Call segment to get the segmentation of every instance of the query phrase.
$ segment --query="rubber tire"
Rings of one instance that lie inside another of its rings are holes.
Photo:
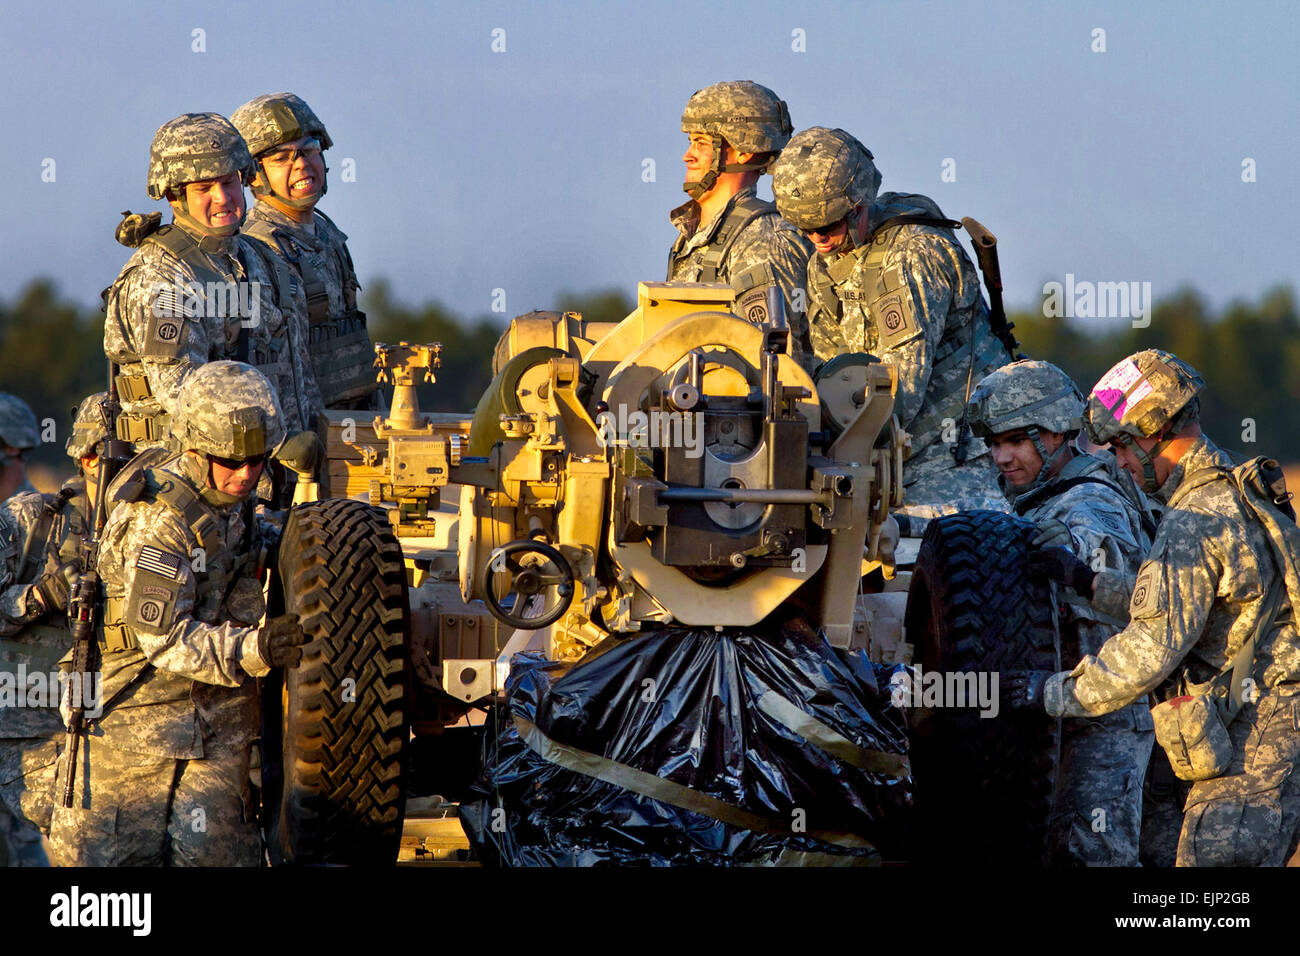
[[[382,510],[350,499],[331,499],[294,507],[282,535],[278,565],[286,609],[298,614],[310,640],[299,666],[284,671],[287,706],[279,721],[266,714],[267,737],[281,727],[280,739],[266,741],[272,759],[279,753],[282,778],[268,794],[267,843],[272,864],[393,865],[397,859],[404,817],[406,754],[409,731],[409,605],[402,551]],[[344,680],[356,682],[347,695]],[[273,686],[267,696],[280,696]]]
[[[913,741],[920,841],[918,858],[931,862],[970,861],[1038,866],[1043,862],[1058,759],[1059,722],[1040,711],[1010,709],[1000,678],[998,709],[995,717],[981,717],[979,707],[922,710]],[[1032,523],[998,511],[969,511],[932,520],[924,535],[909,590],[904,626],[923,672],[998,672],[1027,669],[1055,671],[1060,667],[1048,585],[1025,572],[1028,543],[1035,531]]]

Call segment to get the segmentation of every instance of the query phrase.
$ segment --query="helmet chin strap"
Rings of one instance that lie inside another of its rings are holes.
[[[244,498],[219,491],[215,486],[211,458],[204,452],[191,449],[181,458],[181,469],[198,489],[203,500],[214,507],[223,508],[239,503]]]
[[[768,167],[768,160],[753,160],[747,163],[722,164],[726,144],[719,134],[711,134],[713,157],[709,169],[700,180],[683,183],[683,189],[692,199],[697,200],[714,188],[720,174],[727,173],[756,171],[761,173]]]
[[[1054,452],[1049,453],[1042,439],[1038,426],[1031,426],[1026,428],[1026,432],[1038,453],[1043,464],[1035,478],[1028,487],[1037,487],[1046,481],[1057,460],[1068,452],[1069,440],[1064,439]]]
[[[190,214],[188,200],[182,191],[180,198],[176,201],[179,206],[179,210],[173,208],[173,217],[187,226],[190,230],[208,238],[219,239],[228,239],[238,234],[247,216],[247,206],[241,213],[238,222],[230,226],[218,227],[212,227],[200,222]]]
[[[1143,490],[1150,494],[1157,492],[1162,483],[1157,478],[1154,465],[1155,459],[1159,457],[1165,448],[1169,446],[1175,439],[1176,435],[1170,434],[1157,442],[1150,452],[1145,452],[1135,441],[1131,442],[1129,447],[1142,466],[1143,472],[1142,484]]]
[[[843,241],[830,255],[834,258],[850,254],[859,247],[857,232],[857,227],[862,215],[866,215],[866,207],[857,207],[846,215],[846,233]]]
[[[683,190],[693,199],[697,201],[714,187],[720,174],[723,170],[722,161],[724,148],[722,137],[717,134],[711,134],[712,148],[712,158],[709,170],[698,180],[683,183]]]
[[[261,199],[270,198],[295,210],[301,211],[313,208],[328,190],[328,167],[324,167],[325,173],[322,179],[321,190],[317,195],[299,199],[295,199],[282,195],[271,188],[269,184],[269,178],[259,160],[259,171],[252,180],[251,188],[255,197]]]

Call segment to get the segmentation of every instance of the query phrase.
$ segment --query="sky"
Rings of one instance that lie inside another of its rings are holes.
[[[320,205],[346,232],[363,285],[382,275],[406,304],[438,302],[462,315],[506,319],[534,308],[554,308],[559,293],[615,288],[634,294],[636,281],[662,279],[673,237],[667,211],[683,201],[680,113],[691,92],[719,80],[753,79],[786,99],[796,130],[815,125],[846,128],[873,150],[887,190],[928,194],[951,217],[974,216],[998,236],[1008,306],[1037,305],[1047,282],[1149,282],[1154,300],[1190,284],[1217,307],[1297,280],[1300,7],[1293,3],[837,2],[370,3],[172,2],[23,4],[5,15],[0,64],[7,132],[0,142],[1,300],[11,299],[35,276],[51,276],[65,296],[89,305],[130,254],[112,239],[121,212],[163,209],[144,194],[148,149],[156,127],[184,111],[230,112],[257,94],[290,89],[308,101],[331,132],[329,192]]]

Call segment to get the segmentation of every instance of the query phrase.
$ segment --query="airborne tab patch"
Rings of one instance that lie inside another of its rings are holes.
[[[183,561],[181,557],[153,546],[147,545],[141,548],[136,564],[137,569],[147,571],[173,581],[180,580]]]

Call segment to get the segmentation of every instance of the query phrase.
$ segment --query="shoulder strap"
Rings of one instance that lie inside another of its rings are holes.
[[[215,553],[220,544],[218,523],[210,509],[198,494],[185,482],[161,470],[150,468],[146,472],[154,497],[180,515],[205,552],[209,554]]]
[[[199,245],[186,231],[177,227],[173,224],[168,224],[160,228],[146,237],[143,242],[152,242],[161,246],[178,259],[186,260],[199,250]]]
[[[49,538],[55,518],[68,498],[60,494],[43,493],[41,497],[43,501],[43,506],[35,524],[27,538],[18,570],[18,581],[29,581],[45,562]]]
[[[699,260],[702,267],[701,282],[716,282],[722,265],[739,235],[749,223],[763,216],[778,214],[774,204],[750,195],[735,203],[719,229],[709,249],[700,256]]]
[[[354,264],[347,242],[347,236],[328,215],[316,208],[314,212],[318,215],[331,227],[338,232],[341,238],[337,251],[343,268],[342,272],[344,279],[344,296],[346,308],[350,311],[356,308],[355,292],[362,287],[357,278]]]
[[[1264,516],[1260,514],[1261,492],[1253,486],[1250,480],[1270,460],[1258,458],[1231,469],[1219,466],[1201,468],[1186,479],[1170,502],[1170,507],[1188,491],[1220,479],[1225,479],[1236,494],[1241,498],[1247,513],[1264,527],[1270,542],[1269,552],[1277,565],[1276,573],[1271,581],[1254,631],[1238,652],[1210,682],[1208,691],[1222,715],[1225,725],[1233,719],[1244,704],[1244,682],[1251,674],[1257,645],[1273,626],[1280,608],[1284,591],[1285,561],[1273,539],[1273,532]],[[1268,496],[1270,505],[1276,504],[1272,496]]]
[[[271,278],[277,304],[282,311],[287,312],[292,311],[296,292],[296,283],[284,258],[279,255],[264,241],[255,241],[248,244],[262,260]]]
[[[259,241],[275,250],[280,257],[290,262],[296,262],[298,257],[291,241],[286,242],[284,232],[263,219],[248,219],[242,230],[243,234]]]
[[[1123,500],[1129,503],[1137,511],[1140,523],[1149,538],[1155,537],[1156,525],[1145,507],[1135,501],[1119,486],[1104,479],[1087,475],[1077,475],[1034,490],[1016,499],[1014,506],[1016,513],[1020,516],[1049,497],[1053,497],[1079,485],[1090,483],[1101,485],[1113,491]]]
[[[906,225],[922,225],[938,228],[957,229],[962,228],[962,223],[951,219],[912,214],[902,214],[885,219],[875,226],[863,246],[870,244],[882,231]]]

